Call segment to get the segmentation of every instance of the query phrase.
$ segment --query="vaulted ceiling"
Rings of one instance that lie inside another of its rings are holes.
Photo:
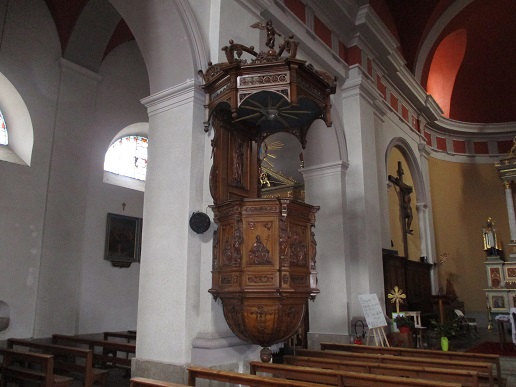
[[[445,116],[454,120],[473,123],[499,123],[516,121],[516,0],[499,0],[493,1],[473,0],[372,0],[369,2],[400,43],[400,51],[406,61],[407,68],[414,74],[422,86],[430,93],[443,109]]]
[[[369,3],[399,42],[399,49],[406,62],[407,67],[425,89],[429,91],[442,108],[445,116],[454,120],[473,123],[496,123],[516,121],[516,43],[516,1],[512,0],[361,0],[358,4]],[[64,58],[74,61],[94,71],[98,70],[104,57],[120,44],[134,39],[130,30],[108,0],[45,0],[55,21],[61,43]]]

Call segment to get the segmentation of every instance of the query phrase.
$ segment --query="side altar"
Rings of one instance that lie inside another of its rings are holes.
[[[507,261],[503,261],[500,256],[496,255],[497,256],[488,256],[486,261],[484,262],[486,269],[488,287],[484,290],[486,294],[486,298],[488,307],[493,314],[504,313],[509,313],[510,309],[516,307],[516,259]]]
[[[511,240],[508,246],[508,256],[505,260],[499,255],[500,249],[498,243],[494,222],[489,217],[483,229],[484,239],[484,249],[487,253],[487,258],[485,263],[487,278],[488,288],[485,289],[488,309],[494,314],[499,313],[509,313],[510,309],[516,307],[516,218],[514,206],[515,198],[514,188],[516,179],[516,136],[515,136],[513,145],[507,157],[498,161],[495,165],[504,184]]]

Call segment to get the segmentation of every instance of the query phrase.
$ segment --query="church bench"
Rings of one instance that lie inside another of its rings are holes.
[[[198,379],[203,379],[207,380],[233,384],[239,384],[244,386],[263,387],[323,387],[323,384],[314,383],[290,380],[259,376],[235,372],[225,371],[195,366],[187,366],[188,374],[188,386],[195,386]]]
[[[357,361],[344,361],[320,358],[315,358],[300,356],[290,356],[284,355],[283,360],[285,365],[320,368],[328,370],[355,372],[378,375],[384,375],[444,382],[458,383],[464,386],[479,387],[479,372],[439,368],[401,365],[363,362]]]
[[[28,350],[37,350],[43,353],[53,355],[54,357],[54,368],[58,370],[63,370],[76,373],[81,374],[84,379],[84,385],[87,387],[91,386],[98,381],[102,386],[106,385],[108,371],[93,367],[93,354],[92,350],[44,343],[21,339],[11,338],[7,340],[7,348],[12,349],[24,348]]]
[[[0,386],[7,386],[9,381],[20,382],[30,382],[39,384],[46,387],[67,387],[72,385],[73,378],[65,376],[54,374],[54,355],[33,353],[8,349],[0,349],[0,356],[2,356],[1,377]]]
[[[103,339],[106,341],[110,339],[111,338],[116,338],[125,339],[128,343],[136,340],[136,332],[132,331],[124,331],[116,332],[110,331],[106,331],[104,332],[103,333]]]
[[[143,387],[147,386],[164,387],[186,387],[186,385],[182,384],[173,383],[169,382],[165,382],[152,379],[137,377],[133,377],[135,378],[131,378],[130,385],[130,387]]]
[[[326,343],[321,343],[320,346],[321,350],[335,350],[348,351],[358,353],[377,353],[389,355],[419,357],[445,359],[453,360],[489,362],[495,366],[497,380],[502,381],[500,361],[500,356],[493,354],[469,353],[465,352],[447,351],[407,348],[382,347],[348,344]]]
[[[123,343],[115,341],[99,340],[91,339],[79,336],[56,334],[52,334],[52,342],[56,344],[70,345],[75,346],[82,345],[86,346],[93,351],[93,356],[94,364],[100,364],[103,366],[121,368],[130,370],[131,364],[131,359],[128,355],[134,355],[136,350],[136,345],[132,343]],[[119,354],[123,354],[123,356],[119,356]]]
[[[320,383],[327,385],[342,386],[358,386],[413,387],[434,387],[463,386],[463,384],[455,382],[455,383],[444,380],[430,380],[418,379],[417,377],[411,378],[388,375],[379,375],[375,374],[333,370],[318,368],[295,366],[289,365],[258,362],[250,362],[250,373],[256,375],[257,372],[271,374],[278,378],[285,378],[291,380],[296,380]]]
[[[492,363],[467,361],[454,360],[430,358],[421,358],[410,356],[397,356],[377,354],[357,353],[343,351],[323,350],[325,351],[317,350],[297,349],[296,354],[300,356],[316,357],[346,361],[354,361],[402,365],[408,365],[418,367],[445,368],[450,369],[466,370],[478,372],[481,379],[487,379],[490,387],[494,387],[494,379],[492,369]]]

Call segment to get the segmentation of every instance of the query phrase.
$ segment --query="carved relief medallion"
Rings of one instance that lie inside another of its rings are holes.
[[[262,243],[260,235],[256,235],[256,240],[252,247],[253,248],[249,251],[248,262],[249,264],[260,265],[268,265],[272,264],[272,259],[269,251],[263,243]]]

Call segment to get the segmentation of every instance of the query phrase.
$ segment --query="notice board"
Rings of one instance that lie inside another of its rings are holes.
[[[387,326],[385,315],[380,305],[378,298],[376,294],[367,294],[365,295],[359,295],[358,297],[369,329]]]

